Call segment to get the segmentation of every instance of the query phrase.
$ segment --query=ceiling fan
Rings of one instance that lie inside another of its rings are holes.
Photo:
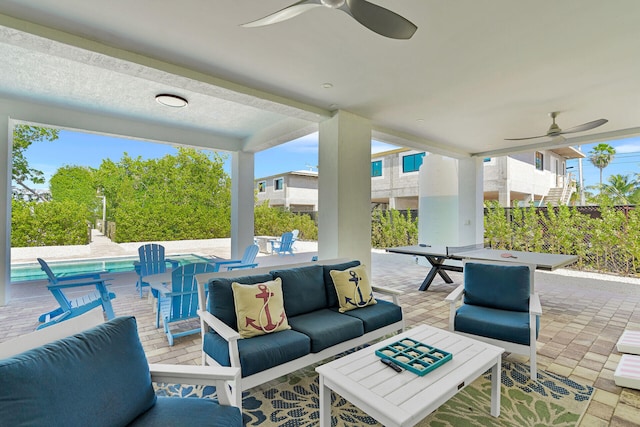
[[[389,38],[398,39],[407,39],[411,38],[417,29],[417,26],[403,17],[389,10],[364,0],[302,0],[276,12],[254,21],[241,25],[244,27],[256,27],[270,25],[290,19],[316,7],[325,7],[341,10],[372,31]]]
[[[606,119],[600,119],[589,122],[570,128],[566,130],[563,130],[557,125],[555,120],[559,113],[560,112],[552,112],[548,114],[552,118],[553,122],[545,135],[541,135],[529,137],[517,138],[507,138],[504,140],[514,141],[521,140],[525,140],[538,138],[545,137],[549,137],[554,138],[566,134],[581,132],[593,129],[602,125],[609,121]]]

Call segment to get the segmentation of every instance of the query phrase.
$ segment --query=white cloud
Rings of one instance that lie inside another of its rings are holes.
[[[640,141],[636,141],[638,142],[625,143],[617,146],[615,146],[616,153],[620,154],[629,153],[635,153],[640,152]]]

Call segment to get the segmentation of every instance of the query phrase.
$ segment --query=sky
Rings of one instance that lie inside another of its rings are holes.
[[[69,165],[87,166],[95,168],[99,167],[103,159],[108,158],[115,162],[119,161],[125,152],[131,157],[141,156],[143,159],[158,158],[177,152],[176,148],[170,145],[134,140],[130,140],[95,134],[61,130],[58,139],[52,142],[37,142],[31,145],[25,153],[31,167],[43,171],[47,181],[59,167]],[[314,133],[282,145],[256,153],[254,176],[259,178],[297,170],[317,170],[318,160],[318,134]],[[603,172],[603,182],[606,182],[608,176],[613,174],[630,175],[633,179],[640,170],[640,137],[606,142],[617,150],[613,161]],[[583,159],[583,176],[586,187],[599,184],[599,170],[593,166],[588,159]],[[372,141],[372,154],[396,148],[391,145]],[[566,165],[573,168],[568,170],[578,177],[578,160],[569,160]],[[596,143],[584,145],[580,148],[587,155]],[[225,170],[230,174],[230,155],[225,164]],[[48,188],[48,182],[35,188]]]

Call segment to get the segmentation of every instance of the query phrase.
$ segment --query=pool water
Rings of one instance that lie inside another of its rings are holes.
[[[107,271],[113,273],[134,271],[134,261],[138,261],[139,257],[123,257],[119,258],[105,258],[89,260],[57,261],[47,262],[47,263],[55,275],[67,275],[96,272],[97,271]],[[46,274],[41,269],[39,263],[30,263],[26,264],[11,264],[11,282],[20,282],[25,281],[47,279]],[[178,255],[171,255],[167,257],[177,261],[182,265],[198,262],[206,262],[208,259],[195,254],[180,254]]]

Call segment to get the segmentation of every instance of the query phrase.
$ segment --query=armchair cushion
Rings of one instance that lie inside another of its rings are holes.
[[[280,277],[282,280],[282,285],[284,297],[285,311],[290,318],[301,314],[310,312],[327,307],[327,303],[324,282],[323,269],[321,265],[309,266],[270,271],[274,278]]]
[[[334,307],[338,305],[338,298],[336,290],[330,273],[332,270],[341,271],[345,270],[349,268],[359,266],[361,261],[356,260],[348,262],[339,264],[323,265],[323,270],[324,280],[327,296],[327,307]]]
[[[134,317],[121,317],[86,331],[27,351],[10,358],[0,361],[0,413],[4,414],[2,422],[8,425],[49,425],[54,420],[63,420],[66,425],[106,426],[125,425],[153,406],[156,399],[145,354],[138,338],[136,323]]]
[[[373,296],[373,292],[368,277],[365,266],[362,265],[341,271],[331,271],[330,273],[338,296],[339,312],[344,313],[354,309],[376,304],[376,300]]]
[[[464,268],[464,284],[465,288],[464,303],[479,306],[512,311],[529,312],[529,300],[531,291],[530,274],[528,266],[487,264],[467,262]],[[526,286],[514,286],[515,283],[526,283]]]
[[[261,275],[246,276],[234,278],[217,278],[209,281],[207,287],[208,287],[209,303],[208,311],[227,325],[237,331],[237,320],[233,293],[232,288],[232,282],[238,282],[244,284],[254,284],[266,282],[273,279],[272,274],[259,274]]]
[[[219,405],[215,400],[209,399],[166,397],[160,396],[152,408],[134,420],[128,427],[157,426],[188,427],[197,426],[229,426],[242,425],[242,416],[237,407]]]
[[[251,285],[246,285],[235,282],[232,283],[232,287],[235,304],[237,321],[237,330],[242,338],[249,338],[254,336],[266,334],[288,329],[290,328],[284,308],[282,285],[281,279],[279,277],[274,280],[262,283]]]
[[[508,311],[485,307],[470,305],[465,304],[458,308],[455,317],[455,329],[456,331],[524,345],[530,345],[529,313],[522,312]],[[538,335],[539,327],[539,317],[536,315],[536,336]]]
[[[238,348],[242,378],[282,364],[310,353],[310,340],[308,336],[293,330],[285,330],[271,334],[256,336],[249,339],[238,340]],[[222,366],[230,366],[229,346],[225,340],[214,332],[209,332],[204,336],[203,345],[203,351],[212,357]]]

